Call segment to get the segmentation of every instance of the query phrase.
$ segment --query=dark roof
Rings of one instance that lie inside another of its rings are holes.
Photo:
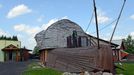
[[[16,50],[22,50],[33,51],[25,48],[19,48],[15,46],[12,44],[9,45],[2,49],[3,51]]]
[[[41,49],[38,51],[48,50],[52,50],[56,48],[46,48],[45,49]]]
[[[23,50],[32,51],[32,50],[25,48],[20,48],[20,50]]]
[[[20,49],[12,44],[11,44],[2,49],[3,51],[12,50],[18,50]]]

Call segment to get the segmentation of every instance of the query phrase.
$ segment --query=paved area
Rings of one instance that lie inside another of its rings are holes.
[[[27,66],[31,63],[32,63],[32,61],[28,61],[26,62],[0,62],[0,75],[21,75],[21,74],[25,69],[26,71]]]

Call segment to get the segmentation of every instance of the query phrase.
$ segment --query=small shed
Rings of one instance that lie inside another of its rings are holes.
[[[24,47],[25,48],[20,48],[20,57],[21,55],[20,61],[27,61],[30,57],[30,53],[29,52],[33,50],[28,49]]]

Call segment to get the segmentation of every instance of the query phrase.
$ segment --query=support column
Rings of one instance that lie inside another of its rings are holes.
[[[16,60],[18,63],[19,59],[18,50],[17,52],[16,50]]]
[[[81,69],[81,71],[80,75],[84,75],[84,71],[85,73],[84,69]]]
[[[43,65],[45,62],[45,51],[43,50],[41,54],[41,61]]]
[[[48,50],[45,50],[45,66],[47,62],[48,53]]]
[[[4,61],[8,61],[5,59],[7,59],[5,50],[4,53]]]
[[[121,51],[119,49],[118,53],[119,51],[119,61],[121,61]]]

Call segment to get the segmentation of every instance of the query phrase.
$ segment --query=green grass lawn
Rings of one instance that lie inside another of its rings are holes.
[[[134,63],[122,63],[122,65],[117,64],[117,66],[123,68],[125,70],[117,69],[116,68],[117,74],[118,75],[118,74],[129,75],[134,75]]]
[[[31,64],[29,65],[27,70],[22,73],[22,75],[62,75],[62,73],[58,71],[48,68],[41,67],[41,66],[36,63]],[[33,68],[36,67],[38,68]]]

